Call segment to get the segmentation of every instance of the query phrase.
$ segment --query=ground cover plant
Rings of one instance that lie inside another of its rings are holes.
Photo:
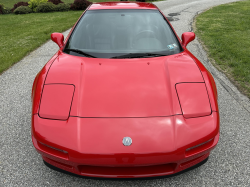
[[[250,0],[227,4],[215,7],[203,13],[196,18],[196,33],[206,47],[209,57],[216,67],[227,75],[229,79],[231,79],[241,91],[249,97],[250,97],[250,41],[249,37],[250,33]]]
[[[62,12],[44,13],[26,14],[20,15],[10,14],[4,15],[0,15],[0,63],[0,73],[1,73],[15,63],[19,61],[30,52],[40,46],[45,42],[50,39],[50,34],[54,32],[62,32],[73,26],[82,13],[84,11],[72,11]]]

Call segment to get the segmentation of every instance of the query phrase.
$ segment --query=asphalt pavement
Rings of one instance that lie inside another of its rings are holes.
[[[44,65],[58,49],[57,45],[51,41],[48,42],[27,56],[8,70],[0,75],[0,187],[11,186],[91,186],[250,186],[250,160],[249,162],[250,151],[249,147],[250,143],[250,101],[236,89],[224,75],[216,70],[211,64],[198,40],[195,40],[188,45],[188,49],[209,69],[215,78],[218,90],[221,126],[221,133],[220,140],[217,147],[212,152],[207,163],[195,169],[173,177],[156,179],[130,180],[113,180],[82,178],[73,176],[52,170],[44,165],[40,156],[33,147],[31,139],[31,132],[30,128],[31,120],[31,90],[33,81],[36,75]],[[169,19],[180,37],[183,32],[193,31],[193,21],[195,16],[210,7],[225,3],[233,2],[235,0],[169,0],[155,3]],[[69,31],[64,33],[65,37]]]

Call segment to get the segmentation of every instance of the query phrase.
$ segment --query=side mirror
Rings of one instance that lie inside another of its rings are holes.
[[[64,42],[64,38],[63,34],[59,33],[52,33],[51,36],[52,41],[54,41],[57,45],[58,43],[59,48],[60,48],[64,45],[63,40]]]
[[[182,44],[185,48],[186,47],[188,43],[189,43],[195,39],[195,33],[191,32],[186,32],[182,34]]]

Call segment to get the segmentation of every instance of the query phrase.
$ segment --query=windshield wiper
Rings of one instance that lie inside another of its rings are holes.
[[[165,56],[167,55],[165,54],[149,53],[128,53],[128,54],[117,56],[112,57],[110,58],[115,59],[118,58],[116,59],[123,58],[139,58],[150,57]]]
[[[87,57],[89,57],[96,58],[96,57],[89,54],[85,52],[78,49],[66,49],[64,50],[70,51],[77,52],[75,53],[81,54]]]

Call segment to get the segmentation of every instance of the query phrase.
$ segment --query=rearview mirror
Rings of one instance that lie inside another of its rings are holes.
[[[195,39],[195,33],[191,32],[186,32],[182,34],[182,44],[185,48],[186,47],[188,43],[189,43]]]
[[[52,41],[54,41],[57,45],[58,43],[59,48],[60,48],[64,45],[63,40],[64,42],[64,38],[63,34],[59,33],[52,33],[51,36]]]

